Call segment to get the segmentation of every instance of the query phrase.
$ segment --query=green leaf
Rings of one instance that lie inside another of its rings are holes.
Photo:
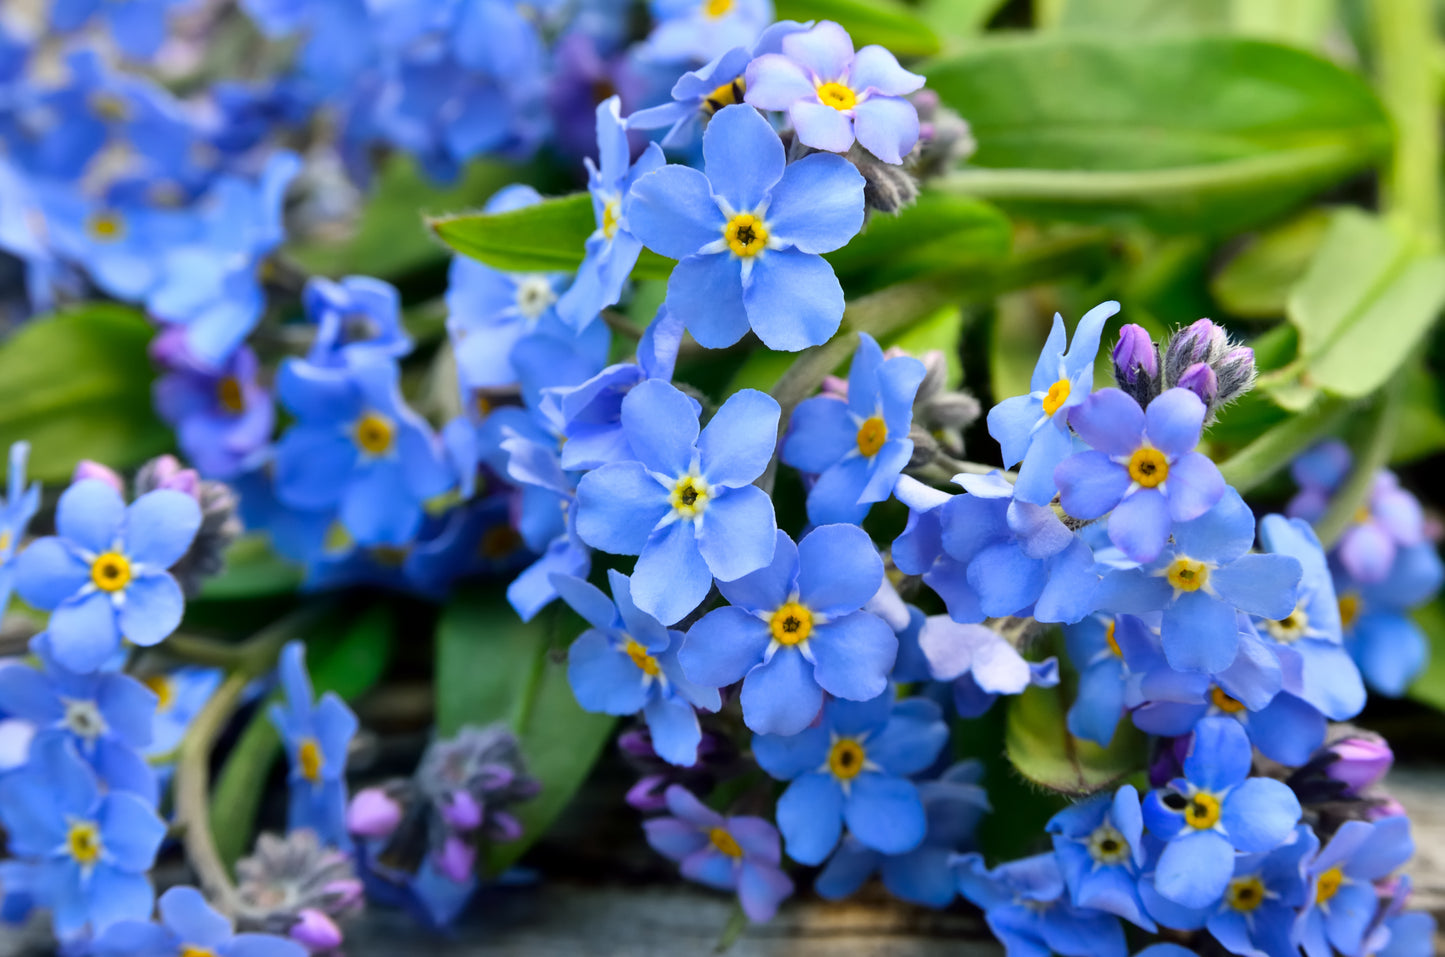
[[[28,321],[0,348],[0,448],[22,439],[32,443],[28,471],[31,478],[46,482],[67,481],[79,459],[92,459],[123,470],[168,450],[172,444],[170,432],[154,415],[151,394],[152,368],[146,351],[154,329],[141,313],[125,306],[92,302],[61,313]]]
[[[874,214],[849,245],[825,256],[852,295],[876,290],[917,276],[1001,262],[1010,253],[1012,230],[1009,220],[993,205],[969,198],[925,191],[914,205],[895,215]]]
[[[1445,598],[1436,600],[1415,610],[1412,617],[1425,636],[1429,645],[1428,664],[1407,691],[1408,697],[1445,712]]]
[[[282,752],[280,739],[269,718],[270,703],[281,700],[277,692],[260,705],[229,754],[212,793],[210,810],[216,845],[223,860],[231,866],[249,850],[261,799],[272,766]],[[317,696],[331,690],[346,700],[356,699],[380,681],[390,660],[394,642],[394,616],[389,605],[376,604],[348,623],[339,616],[329,618],[306,638],[308,667]]]
[[[272,549],[266,536],[258,534],[248,534],[232,544],[225,554],[225,568],[220,575],[206,580],[199,597],[206,600],[228,600],[291,593],[299,586],[303,577],[302,569],[296,564],[280,557]]]
[[[1382,219],[1353,208],[1338,209],[1303,279],[1292,289],[1287,308],[1289,320],[1299,332],[1299,354],[1294,363],[1265,381],[1272,397],[1287,409],[1299,411],[1313,404],[1320,390],[1348,398],[1360,398],[1378,389],[1416,350],[1418,344],[1445,306],[1445,256],[1425,254]]]
[[[574,193],[546,199],[534,205],[498,213],[466,213],[429,218],[427,223],[436,236],[453,249],[500,270],[511,272],[550,272],[575,270],[584,258],[586,241],[597,228],[589,193]],[[633,272],[635,279],[667,278],[675,262],[644,249]]]
[[[1374,93],[1361,78],[1329,61],[1297,49],[1255,40],[1220,37],[1153,37],[1051,34],[1019,38],[989,37],[959,55],[925,65],[930,87],[968,118],[980,147],[967,168],[942,180],[938,188],[987,199],[1036,217],[1141,223],[1162,231],[1230,232],[1274,219],[1314,194],[1371,165],[1384,154],[1391,141],[1390,125]]]
[[[1048,7],[1049,16],[1043,26],[1050,29],[1077,31],[1127,31],[1119,35],[1134,36],[1208,31],[1219,32],[1229,27],[1231,0],[1054,0]]]
[[[1005,4],[1005,0],[923,0],[918,5],[920,16],[941,35],[957,38],[973,36],[983,29],[987,23]]]
[[[1129,721],[1121,722],[1108,749],[1072,736],[1066,728],[1066,709],[1061,687],[1046,688],[1033,685],[1020,695],[1009,699],[1005,740],[1007,754],[1016,769],[1027,778],[1048,789],[1072,795],[1086,795],[1106,788],[1142,767],[1145,757],[1145,738]]]
[[[937,53],[940,48],[939,40],[929,25],[896,0],[776,0],[776,16],[777,20],[830,20],[838,23],[848,30],[857,48],[871,43],[881,45],[900,57],[925,56]]]
[[[1445,392],[1435,378],[1422,367],[1416,366],[1405,372],[1408,378],[1399,427],[1390,461],[1397,464],[1418,460],[1445,449],[1445,417],[1440,410],[1445,409]]]
[[[438,733],[449,736],[465,724],[482,725],[504,721],[517,735],[530,773],[543,784],[539,797],[518,806],[515,813],[524,827],[521,840],[489,848],[488,869],[495,875],[510,866],[545,832],[583,782],[611,734],[615,718],[584,712],[577,704],[570,688],[563,648],[585,626],[563,609],[547,611],[529,623],[521,622],[499,592],[458,594],[444,609],[437,633],[436,683]],[[565,627],[566,642],[554,643],[550,634]]]
[[[1233,316],[1252,319],[1273,319],[1284,315],[1290,290],[1304,275],[1329,226],[1331,216],[1325,209],[1313,209],[1258,234],[1227,260],[1210,281],[1210,293]]]

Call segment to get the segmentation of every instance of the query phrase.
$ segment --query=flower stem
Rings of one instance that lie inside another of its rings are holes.
[[[1404,403],[1405,377],[1397,374],[1378,394],[1367,427],[1368,438],[1364,446],[1356,452],[1355,462],[1346,481],[1336,492],[1326,513],[1314,526],[1326,550],[1332,548],[1353,521],[1357,511],[1368,502],[1378,471],[1387,465],[1394,442]]]
[[[1333,430],[1348,408],[1347,402],[1336,399],[1324,399],[1310,414],[1293,416],[1267,431],[1219,464],[1219,468],[1226,482],[1243,494],[1253,490],[1291,463],[1294,458],[1314,444],[1319,438]]]
[[[216,739],[235,710],[244,689],[253,676],[242,668],[231,674],[197,716],[183,743],[175,777],[174,796],[176,821],[183,826],[183,845],[203,891],[219,911],[228,916],[235,916],[239,905],[237,890],[218,852],[211,830],[209,816],[209,784],[208,775],[211,751]]]

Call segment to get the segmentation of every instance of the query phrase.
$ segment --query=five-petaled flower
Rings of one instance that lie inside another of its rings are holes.
[[[279,671],[285,701],[272,706],[270,717],[281,736],[290,760],[288,825],[290,829],[311,828],[327,844],[345,849],[350,847],[345,821],[347,795],[345,773],[348,748],[358,726],[355,716],[335,692],[327,692],[317,703],[305,663],[305,645],[292,641],[282,650]]]

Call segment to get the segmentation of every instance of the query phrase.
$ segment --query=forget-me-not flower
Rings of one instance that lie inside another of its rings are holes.
[[[786,111],[800,141],[811,148],[844,154],[856,141],[880,160],[900,165],[919,139],[919,118],[915,106],[904,97],[922,88],[926,79],[901,68],[893,54],[880,45],[869,45],[855,52],[847,31],[836,23],[826,20],[805,31],[783,37],[780,53],[764,53],[747,66],[745,102],[761,109]]]
[[[1399,814],[1371,822],[1354,820],[1343,823],[1316,857],[1308,862],[1309,894],[1307,905],[1299,917],[1299,942],[1308,957],[1329,957],[1337,951],[1343,954],[1359,953],[1380,907],[1376,884],[1387,879],[1412,857],[1415,849],[1408,817]]]
[[[1071,409],[1083,402],[1092,389],[1094,361],[1106,321],[1119,311],[1119,303],[1110,300],[1093,308],[1079,321],[1071,347],[1065,353],[1066,335],[1062,315],[1055,314],[1053,326],[1031,377],[1030,393],[1005,399],[988,412],[988,433],[1000,444],[1005,467],[1019,466],[1015,493],[1021,501],[1048,506],[1056,492],[1054,469],[1072,452],[1073,442],[1067,421]]]
[[[1142,814],[1139,795],[1134,786],[1125,784],[1113,794],[1102,793],[1065,809],[1051,818],[1047,826],[1061,870],[1075,906],[1112,913],[1150,931],[1156,930],[1154,922],[1145,914],[1138,890],[1138,876],[1145,862]]]
[[[1020,694],[1030,686],[1053,687],[1059,682],[1058,662],[1052,657],[1040,662],[1028,662],[1007,638],[997,631],[982,624],[957,622],[947,615],[927,617],[919,636],[919,644],[934,680],[952,682],[954,702],[960,717],[975,717],[987,710],[998,696]]]
[[[687,678],[703,686],[724,687],[742,679],[741,702],[745,724],[759,734],[794,735],[810,725],[823,705],[823,692],[854,701],[867,701],[884,692],[897,651],[898,638],[884,620],[862,609],[877,592],[883,577],[882,561],[868,535],[855,525],[828,525],[814,529],[796,545],[781,531],[776,533],[775,552],[768,566],[734,581],[719,581],[718,588],[731,604],[711,611],[690,629],[679,657]]]
[[[819,864],[837,847],[845,821],[849,832],[866,847],[887,854],[901,854],[918,848],[927,833],[927,819],[917,786],[907,778],[930,767],[949,738],[939,705],[922,697],[895,702],[892,693],[885,692],[864,703],[833,699],[824,704],[820,723],[793,735],[757,735],[752,742],[757,763],[774,778],[791,782],[778,801],[777,818],[790,857],[807,864]]]
[[[305,957],[307,951],[301,944],[285,938],[267,934],[235,933],[231,921],[209,906],[201,892],[192,887],[178,885],[165,892],[158,901],[159,919],[155,922],[128,920],[109,925],[94,941],[89,952],[95,957],[236,957]]]
[[[649,8],[656,24],[642,48],[642,53],[647,59],[669,63],[684,61],[706,61],[732,48],[752,46],[774,18],[773,0],[650,0]]]
[[[807,495],[808,519],[815,524],[858,523],[865,517],[871,504],[889,498],[897,478],[912,456],[914,444],[909,437],[914,397],[926,371],[921,362],[909,355],[885,359],[879,343],[866,333],[859,333],[859,344],[851,365],[847,400],[822,394],[802,401],[794,411],[781,454],[783,463],[819,477]]]
[[[766,493],[751,484],[766,468],[775,444],[779,405],[769,395],[747,388],[732,395],[699,433],[697,410],[690,399],[671,384],[655,379],[640,383],[622,400],[622,427],[637,461],[611,463],[586,474],[577,485],[577,532],[590,546],[613,553],[639,555],[630,586],[636,606],[667,625],[680,620],[704,599],[714,579],[730,583],[765,566],[772,559],[776,526],[772,503]]]
[[[31,520],[39,509],[41,486],[38,482],[26,486],[26,467],[29,449],[29,443],[21,441],[12,444],[9,451],[7,482],[7,494],[0,509],[0,617],[8,609],[15,582],[16,568],[15,557]]]
[[[270,392],[258,382],[259,360],[249,346],[239,346],[219,369],[199,367],[181,356],[172,370],[155,381],[152,391],[156,412],[175,429],[178,444],[189,461],[208,478],[231,479],[246,469],[257,453],[270,441],[275,422],[274,402]],[[162,333],[152,345],[152,352],[169,358],[182,331],[174,329]]]
[[[78,0],[57,0],[50,10],[48,24],[52,29],[66,33],[79,29],[93,19],[101,20],[118,48],[126,55],[138,59],[150,59],[157,51],[167,36],[167,18],[171,8],[183,4],[183,0]]]
[[[308,280],[303,291],[303,305],[307,319],[316,325],[316,336],[305,358],[317,366],[344,365],[349,356],[401,359],[411,351],[413,344],[402,322],[400,294],[390,283],[367,276],[348,276],[336,281],[318,276]]]
[[[36,540],[17,559],[16,589],[32,605],[52,612],[48,627],[50,646],[58,663],[75,672],[96,671],[118,649],[121,639],[146,647],[162,641],[179,625],[185,604],[181,588],[168,570],[187,553],[201,523],[201,512],[194,496],[171,490],[153,490],[127,506],[117,489],[99,479],[85,479],[70,486],[60,497],[56,517],[57,535]]]
[[[667,308],[683,320],[699,345],[719,349],[737,342],[751,328],[771,350],[796,351],[828,341],[840,326],[845,298],[832,267],[819,255],[843,247],[863,226],[863,176],[842,157],[815,153],[788,165],[781,140],[766,119],[750,106],[736,104],[718,111],[703,136],[704,172],[672,164],[637,180],[626,215],[633,231],[649,248],[679,261],[668,282]]]
[[[306,827],[314,830],[324,843],[344,849],[350,846],[345,821],[347,795],[345,772],[348,748],[358,726],[355,716],[335,692],[328,692],[316,701],[305,663],[305,645],[292,641],[283,650],[278,668],[285,702],[272,705],[270,716],[282,738],[290,761],[288,824],[289,829]]]
[[[1010,954],[1033,955],[1058,954],[1068,957],[1126,957],[1128,949],[1118,917],[1100,911],[1076,907],[1070,900],[1057,856],[1050,852],[1006,863],[988,871],[981,854],[971,853],[956,858],[956,873],[961,894],[984,911],[988,926]]]
[[[1334,575],[1345,645],[1356,662],[1368,686],[1383,695],[1401,696],[1424,667],[1429,653],[1429,642],[1409,613],[1436,593],[1445,579],[1445,569],[1434,544],[1424,543],[1399,550],[1389,573],[1382,582],[1360,583],[1340,562],[1335,565]]]
[[[592,626],[572,643],[568,652],[568,676],[575,696],[584,710],[619,715],[643,713],[656,754],[673,765],[695,765],[701,733],[694,707],[716,712],[722,706],[717,689],[700,687],[686,680],[676,658],[684,634],[668,629],[633,605],[628,577],[615,570],[609,570],[612,599],[581,579],[557,576],[553,581],[563,599]]]

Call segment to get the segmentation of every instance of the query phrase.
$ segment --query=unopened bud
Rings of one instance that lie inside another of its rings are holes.
[[[347,808],[346,823],[348,831],[353,835],[370,838],[382,838],[391,835],[400,823],[404,812],[401,805],[380,788],[366,788],[356,793]]]
[[[72,477],[72,482],[78,482],[91,479],[102,481],[109,485],[124,497],[125,491],[124,483],[118,473],[103,464],[89,460],[81,460],[77,464]]]
[[[1330,751],[1336,758],[1324,769],[1327,776],[1345,785],[1344,796],[1359,797],[1364,791],[1382,780],[1393,764],[1393,752],[1384,738],[1358,736],[1344,739],[1330,746]]]
[[[1201,319],[1180,331],[1169,341],[1164,353],[1161,389],[1180,387],[1188,388],[1205,399],[1207,407],[1206,425],[1213,421],[1219,409],[1243,395],[1253,387],[1256,373],[1253,350],[1233,343],[1223,329],[1208,319]],[[1206,376],[1198,367],[1207,366],[1212,375]]]
[[[1199,362],[1189,367],[1180,377],[1176,386],[1194,393],[1202,400],[1207,410],[1212,409],[1215,405],[1219,390],[1217,377],[1213,369],[1205,363]]]
[[[1230,348],[1213,366],[1218,378],[1218,405],[1225,405],[1240,397],[1253,387],[1256,377],[1256,364],[1254,352],[1250,347],[1241,347]]]
[[[185,468],[178,459],[171,455],[162,455],[146,463],[138,472],[136,478],[136,489],[138,495],[154,490],[161,489],[179,491],[199,499],[200,478],[196,470]]]
[[[860,147],[855,147],[846,155],[864,177],[864,196],[866,209],[887,214],[895,214],[913,203],[918,196],[918,184],[913,175],[901,166],[885,163]]]
[[[454,793],[441,807],[441,816],[448,825],[460,831],[472,831],[481,824],[483,817],[482,809],[469,792],[462,790]]]
[[[452,835],[447,837],[435,859],[436,868],[445,876],[456,883],[465,882],[472,874],[475,863],[476,853],[474,848],[460,837]]]
[[[497,843],[509,843],[520,839],[524,832],[523,825],[517,817],[507,812],[496,812],[488,823],[487,837]]]
[[[1120,389],[1131,396],[1142,407],[1146,407],[1160,392],[1158,347],[1146,330],[1136,324],[1127,324],[1121,328],[1118,340],[1112,352],[1115,379]]]
[[[940,451],[940,445],[933,435],[916,423],[910,429],[909,438],[913,443],[913,452],[906,468],[919,469],[924,468],[931,464]]]
[[[358,906],[364,901],[364,885],[359,879],[346,879],[329,882],[323,886],[322,891],[337,912],[349,910]]]
[[[330,917],[318,910],[308,908],[300,911],[298,920],[288,933],[291,938],[306,948],[310,953],[317,954],[333,950],[340,946],[344,938],[340,929]]]

